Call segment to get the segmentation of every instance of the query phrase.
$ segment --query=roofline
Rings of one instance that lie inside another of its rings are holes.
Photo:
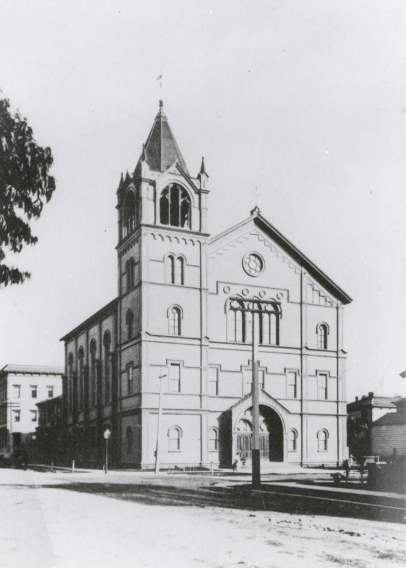
[[[99,319],[104,313],[109,314],[111,313],[113,309],[118,304],[118,298],[115,299],[93,314],[88,318],[76,327],[61,338],[60,341],[67,341],[73,336],[87,327],[94,321]]]
[[[210,245],[224,236],[234,231],[235,229],[240,228],[252,221],[262,230],[267,234],[297,262],[328,291],[338,299],[345,305],[352,302],[352,298],[340,287],[336,284],[304,254],[287,239],[283,236],[281,232],[268,222],[260,213],[251,216],[209,240],[208,244]]]
[[[64,371],[63,367],[55,366],[39,365],[11,364],[7,364],[2,368],[0,370],[0,375],[7,374],[31,374],[54,375],[63,375]]]

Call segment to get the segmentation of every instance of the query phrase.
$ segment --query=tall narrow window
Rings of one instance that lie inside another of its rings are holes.
[[[175,260],[173,255],[168,255],[165,260],[166,282],[170,284],[174,284],[175,282]]]
[[[298,392],[297,384],[298,378],[297,372],[295,371],[287,371],[287,394],[288,398],[297,398]]]
[[[209,451],[218,451],[219,447],[219,434],[217,428],[211,428],[209,432]]]
[[[52,386],[48,386],[47,388],[48,398],[53,398],[54,394],[54,387]]]
[[[219,393],[219,371],[218,367],[209,367],[209,394],[214,395],[218,395]]]
[[[123,221],[122,219],[123,227],[122,234],[124,238],[131,234],[135,230],[138,219],[138,203],[133,191],[129,190],[125,198],[123,210]]]
[[[179,427],[175,426],[170,428],[168,432],[169,444],[169,451],[180,451],[181,447],[181,430]]]
[[[132,338],[133,336],[133,330],[134,318],[132,310],[128,310],[126,316],[127,334],[127,338],[128,340]]]
[[[184,284],[184,259],[181,257],[177,257],[175,263],[175,284],[182,285]]]
[[[104,382],[104,400],[105,404],[110,403],[111,391],[111,357],[110,353],[111,347],[111,339],[110,332],[106,331],[104,334],[103,339],[104,355],[103,360]]]
[[[134,394],[133,393],[133,382],[134,370],[132,365],[130,362],[127,367],[127,391],[128,395]]]
[[[296,430],[295,429],[291,429],[289,432],[288,437],[288,451],[297,451],[297,441],[298,435]]]
[[[169,315],[169,331],[171,335],[181,335],[181,313],[180,308],[179,308],[175,306],[170,308]]]
[[[175,226],[177,227],[190,228],[190,214],[191,206],[188,192],[177,184],[171,184],[162,191],[160,199],[160,224]]]
[[[319,349],[324,349],[324,350],[328,348],[328,344],[327,340],[328,334],[328,328],[326,324],[322,323],[317,326],[318,348]]]
[[[73,412],[73,392],[74,370],[74,358],[73,353],[69,353],[68,360],[68,370],[67,368],[68,374],[67,382],[68,394],[68,407],[70,412]]]
[[[97,381],[97,371],[96,348],[97,350],[96,342],[93,338],[90,343],[90,402],[90,406],[93,407],[96,405]]]
[[[243,370],[243,394],[245,395],[251,393],[252,389],[252,367]],[[258,369],[258,381],[260,389],[264,389],[265,373],[265,369]]]
[[[134,259],[131,259],[126,262],[126,287],[127,291],[131,290],[134,286],[135,263]]]
[[[328,396],[328,377],[327,373],[320,373],[317,375],[318,385],[318,399],[321,400],[327,400]]]
[[[21,390],[21,385],[13,385],[13,397],[16,398],[20,398]]]
[[[172,392],[180,392],[180,364],[171,363],[169,366],[169,391]]]
[[[31,398],[37,398],[37,386],[31,386]]]
[[[318,451],[320,452],[329,450],[328,449],[328,431],[324,429],[318,431],[317,435],[318,445]]]
[[[79,399],[79,409],[83,409],[84,405],[84,391],[85,393],[84,386],[84,351],[83,347],[80,347],[78,352],[79,372],[79,391],[78,395]]]
[[[279,345],[279,330],[280,310],[278,304],[264,304],[264,309],[259,313],[260,323],[260,343],[266,345]]]

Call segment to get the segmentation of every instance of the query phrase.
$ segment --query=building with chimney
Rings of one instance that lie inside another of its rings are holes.
[[[255,323],[259,365],[261,458],[263,463],[340,464],[347,455],[343,310],[352,299],[266,219],[256,206],[245,220],[213,237],[208,233],[209,197],[209,178],[204,161],[195,177],[189,171],[160,102],[159,110],[133,173],[121,177],[117,193],[118,229],[117,257],[118,275],[118,296],[62,338],[65,343],[64,418],[68,448],[77,463],[103,464],[104,430],[109,428],[111,456],[116,465],[148,469],[154,466],[157,435],[160,384],[162,380],[162,416],[160,424],[160,460],[163,467],[207,466],[211,463],[229,466],[238,459],[250,461],[252,428],[251,349],[253,320],[249,300],[256,303]]]

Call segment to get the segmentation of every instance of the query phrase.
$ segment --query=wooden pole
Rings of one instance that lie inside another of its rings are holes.
[[[259,379],[258,374],[259,361],[257,360],[258,354],[258,340],[255,328],[255,324],[256,320],[255,315],[255,306],[253,306],[252,315],[252,421],[253,425],[251,454],[252,458],[252,486],[256,489],[260,488],[261,484],[260,461],[260,445],[259,422]]]

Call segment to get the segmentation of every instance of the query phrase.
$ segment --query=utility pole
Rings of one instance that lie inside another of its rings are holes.
[[[269,314],[274,313],[280,306],[279,302],[272,300],[244,299],[240,297],[232,297],[230,300],[230,309],[234,311],[242,311],[245,317],[249,313],[251,314],[252,328],[252,391],[252,423],[253,427],[251,445],[252,473],[252,485],[254,489],[260,488],[261,484],[260,457],[259,407],[259,372],[258,345],[260,340],[259,333],[261,324],[260,319],[263,314]],[[256,333],[256,321],[257,323],[258,333]]]
[[[159,408],[158,412],[157,433],[156,447],[155,456],[155,475],[159,473],[159,469],[160,463],[159,459],[160,425],[162,413],[163,386],[163,382],[162,379],[166,377],[166,374],[161,374],[159,377],[160,381],[159,398]]]
[[[258,369],[259,365],[258,356],[258,339],[255,330],[256,315],[253,304],[251,313],[252,315],[252,419],[253,423],[252,442],[251,454],[252,458],[252,485],[254,489],[260,488],[261,484],[260,457],[260,444],[259,421],[259,376]]]

